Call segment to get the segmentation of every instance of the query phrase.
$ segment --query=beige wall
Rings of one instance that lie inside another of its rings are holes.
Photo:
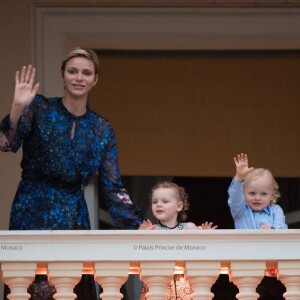
[[[134,5],[138,3],[147,6],[154,4],[167,5],[172,2],[177,5],[182,6],[182,4],[193,6],[217,3],[224,4],[225,1],[228,5],[239,3],[248,4],[255,1],[246,0],[242,1],[234,0],[230,0],[226,1],[222,0],[218,1],[202,0],[187,0],[183,1],[177,0],[169,1],[171,0],[146,0],[142,1],[134,0],[98,0],[85,0],[84,2],[81,0],[51,0],[40,0],[36,1],[28,0],[0,0],[0,39],[1,43],[0,52],[0,64],[1,68],[0,77],[0,88],[1,92],[0,103],[0,118],[2,119],[9,111],[13,94],[15,71],[25,64],[30,63],[31,55],[31,28],[30,9],[32,4],[36,4],[45,5],[50,3],[51,6],[60,5],[89,5]],[[7,153],[0,153],[0,164],[1,168],[0,175],[0,196],[1,202],[0,225],[0,229],[8,229],[9,210],[20,176],[20,170],[19,166],[21,153],[15,155]],[[273,1],[265,0],[259,2],[268,5],[281,3],[300,4],[299,0],[288,1],[274,0]]]
[[[31,4],[51,4],[51,6],[60,5],[58,6],[78,4],[93,5],[135,5],[135,4],[148,6],[155,5],[168,5],[173,3],[178,6],[188,5],[193,6],[199,6],[207,4],[214,5],[218,3],[222,5],[225,3],[229,6],[233,4],[246,5],[256,2],[252,0],[220,0],[218,1],[212,0],[123,0],[40,0],[36,1],[28,0],[0,0],[0,39],[1,43],[0,52],[0,64],[1,68],[0,75],[0,89],[1,93],[0,102],[0,118],[2,119],[9,111],[13,94],[15,71],[25,64],[30,63],[31,55],[31,31],[30,8]],[[8,228],[8,224],[10,207],[16,188],[20,178],[20,165],[21,152],[17,154],[5,153],[0,153],[0,199],[1,203],[0,218],[0,230],[4,230]],[[262,0],[258,2],[262,5],[269,5],[281,3],[292,4],[300,4],[299,0],[286,1],[278,0]],[[0,295],[2,294],[0,285]]]
[[[15,71],[19,69],[22,65],[30,63],[31,57],[31,27],[30,10],[32,4],[49,4],[49,1],[39,0],[40,1],[24,0],[0,0],[0,39],[1,43],[0,52],[0,64],[1,68],[0,75],[0,89],[1,93],[0,102],[0,118],[2,119],[9,111],[13,95]],[[9,212],[11,203],[18,183],[20,178],[20,165],[21,152],[15,155],[10,153],[0,153],[0,199],[1,203],[0,222],[0,229],[8,229]],[[82,0],[72,1],[51,0],[51,5],[74,4],[81,4]],[[99,3],[100,1],[83,1],[86,5],[91,4]],[[101,1],[103,3],[109,3],[106,1]]]
[[[9,112],[13,95],[15,71],[25,64],[30,63],[31,55],[31,26],[30,13],[31,5],[46,5],[51,3],[51,6],[76,5],[90,5],[112,5],[123,4],[128,5],[136,3],[141,1],[127,0],[123,1],[105,0],[50,0],[40,0],[36,1],[28,0],[0,0],[0,39],[1,43],[0,52],[0,64],[1,68],[0,75],[0,89],[1,93],[0,102],[0,120]],[[21,153],[20,154],[0,153],[0,199],[1,203],[0,222],[0,230],[7,229],[8,225],[10,207],[20,176],[20,168],[19,168]],[[153,3],[167,4],[169,2],[173,2],[168,0],[148,1],[142,1],[146,5]],[[192,3],[198,1],[187,1],[185,3]]]
[[[1,14],[0,23],[0,38],[1,42],[0,53],[0,64],[1,68],[0,77],[0,89],[1,93],[0,104],[0,116],[1,120],[6,115],[10,108],[11,100],[13,96],[14,80],[15,71],[24,64],[30,62],[30,20],[29,16],[30,10],[29,5],[29,1],[14,1],[4,0],[0,2],[0,10]],[[8,225],[9,211],[10,205],[13,198],[20,175],[20,170],[19,166],[20,158],[20,153],[16,155],[8,153],[0,153],[0,164],[1,168],[0,175],[0,196],[1,206],[0,229],[7,229]]]
[[[51,6],[74,5],[83,5],[83,1],[81,0],[40,0],[36,1],[28,0],[0,0],[0,39],[1,43],[0,52],[0,64],[1,68],[0,75],[0,89],[1,93],[0,102],[0,120],[9,112],[13,95],[15,71],[19,69],[22,65],[30,63],[31,57],[31,21],[30,17],[31,5],[46,5],[51,3]],[[0,153],[0,199],[1,203],[0,222],[0,229],[8,229],[9,212],[11,203],[18,183],[20,178],[20,165],[21,151],[17,154],[5,153]],[[127,4],[134,3],[135,1],[85,0],[84,5],[105,5],[116,3],[123,3]],[[155,1],[143,1],[145,4],[150,3],[155,3]],[[161,1],[161,3],[166,3],[171,1]]]
[[[30,0],[0,0],[0,39],[1,43],[0,52],[0,64],[1,68],[0,75],[0,89],[1,93],[0,102],[0,118],[2,119],[9,111],[13,95],[15,71],[25,64],[30,63],[32,47],[31,34],[31,24],[30,13],[31,5],[45,5],[50,4],[51,6],[76,5],[107,5],[122,6],[141,5],[148,6],[155,5],[166,6],[170,5],[181,6],[187,5],[194,6],[208,5],[211,6],[220,4],[229,6],[237,4],[240,6],[247,5],[251,5],[258,1],[248,0],[221,0],[217,1],[213,0],[84,0],[40,0],[36,1]],[[16,188],[20,178],[20,165],[21,152],[17,154],[5,153],[0,153],[0,199],[1,203],[0,220],[0,230],[4,230],[8,228],[8,224],[10,207]],[[261,0],[258,4],[264,6],[276,5],[284,3],[288,6],[292,4],[296,5],[300,5],[300,0],[294,0],[288,1],[284,0]]]
[[[214,54],[192,53],[159,53],[151,54],[135,52],[128,54],[120,53],[100,54],[101,80],[91,93],[90,104],[95,111],[109,118],[115,129],[119,146],[119,155],[122,174],[127,175],[193,176],[230,177],[234,172],[233,156],[244,151],[249,155],[251,166],[270,168],[276,177],[300,177],[300,162],[298,158],[300,149],[299,103],[300,93],[299,83],[300,65],[300,55],[258,54],[236,55],[225,53]]]

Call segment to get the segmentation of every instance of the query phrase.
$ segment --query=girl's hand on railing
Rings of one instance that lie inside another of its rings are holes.
[[[206,223],[202,223],[201,226],[198,226],[198,229],[215,229],[219,226],[215,225],[213,225],[213,222],[204,222]]]
[[[138,229],[139,230],[155,230],[157,229],[155,224],[151,224],[153,223],[149,220],[144,220],[140,225]]]

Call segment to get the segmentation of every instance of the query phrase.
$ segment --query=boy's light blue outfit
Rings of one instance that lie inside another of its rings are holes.
[[[284,213],[281,207],[276,204],[267,206],[266,208],[260,211],[255,211],[250,208],[246,203],[244,197],[243,190],[244,182],[238,182],[233,179],[228,191],[229,197],[228,202],[231,212],[234,221],[235,229],[258,229],[264,224],[268,224],[274,229],[287,229],[288,227],[285,222],[285,218]]]

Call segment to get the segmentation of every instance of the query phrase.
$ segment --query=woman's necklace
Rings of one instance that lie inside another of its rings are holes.
[[[160,220],[159,222],[158,220],[159,225],[164,228],[170,229],[174,229],[178,227],[179,223],[178,222],[175,226],[171,227],[161,224]]]

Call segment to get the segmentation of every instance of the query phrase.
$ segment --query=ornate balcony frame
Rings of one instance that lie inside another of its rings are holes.
[[[63,299],[74,299],[73,288],[78,281],[82,273],[94,274],[96,279],[105,289],[101,299],[121,299],[119,289],[126,280],[129,273],[140,274],[141,278],[148,284],[150,291],[150,299],[163,299],[164,287],[161,283],[171,277],[176,267],[182,268],[195,289],[194,299],[213,299],[210,289],[220,273],[228,273],[231,279],[239,288],[238,299],[257,299],[258,295],[255,291],[257,285],[265,274],[266,269],[272,268],[282,282],[286,285],[287,291],[284,295],[286,299],[300,299],[300,230],[215,230],[193,231],[129,231],[119,230],[97,231],[1,231],[0,236],[0,261],[3,281],[11,286],[12,294],[11,299],[19,299],[18,295],[22,294],[24,299],[28,299],[27,287],[37,273],[48,275],[57,288],[57,299],[65,295]]]
[[[286,7],[279,1],[264,1],[265,5],[259,7],[251,6],[251,1],[247,1],[247,6],[240,5],[240,1],[214,1],[216,6],[209,6],[209,1],[198,1],[198,6],[186,3],[186,7],[181,7],[179,0],[177,8],[173,1],[168,1],[174,6],[152,7],[129,6],[119,7],[115,5],[98,7],[90,6],[70,7],[60,7],[33,5],[31,10],[32,20],[32,61],[38,69],[39,79],[41,83],[41,92],[46,95],[57,95],[64,88],[58,75],[60,64],[65,55],[66,49],[80,45],[97,49],[154,50],[270,50],[279,49],[291,50],[300,48],[300,8],[296,2],[285,2]],[[222,3],[235,5],[222,7]],[[274,3],[268,7],[266,3]]]

